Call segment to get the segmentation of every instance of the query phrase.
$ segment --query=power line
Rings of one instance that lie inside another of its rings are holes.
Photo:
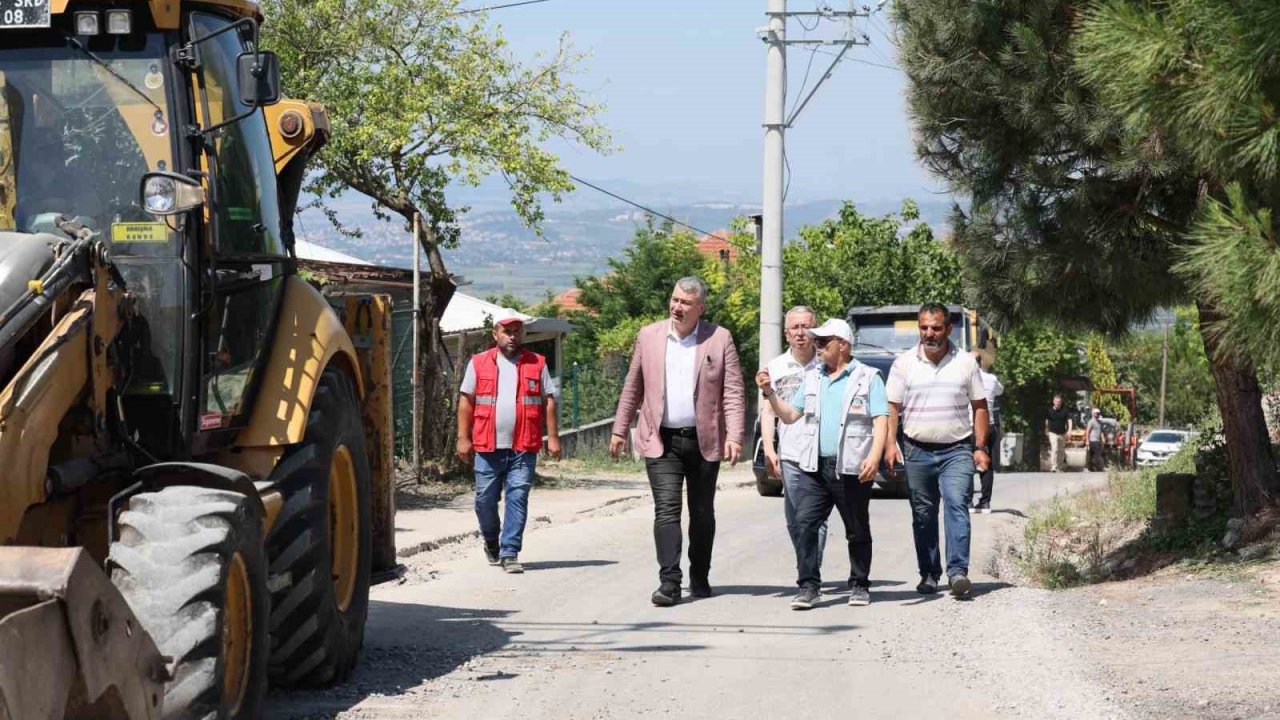
[[[551,0],[524,0],[521,2],[516,2],[512,3],[458,11],[450,14],[453,16],[458,16],[509,8],[548,2]]]
[[[666,214],[657,211],[585,180],[569,174],[570,179],[577,183],[588,187],[644,211],[649,214],[666,220],[706,236],[728,242],[726,238],[704,230]]]
[[[842,62],[852,62],[890,70],[900,71],[902,68],[892,65],[888,65],[850,56],[847,56],[842,59]],[[837,57],[837,54],[819,49],[811,49],[811,52],[825,55],[831,57]]]

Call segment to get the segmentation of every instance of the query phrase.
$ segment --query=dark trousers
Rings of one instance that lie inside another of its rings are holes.
[[[992,424],[989,431],[988,443],[991,450],[989,454],[990,460],[987,470],[980,473],[980,493],[978,505],[985,507],[990,505],[992,497],[995,471],[999,459],[1001,431],[998,424]]]
[[[708,579],[715,532],[714,499],[720,463],[704,460],[693,428],[675,430],[664,428],[660,431],[665,451],[660,458],[646,458],[645,465],[655,503],[654,534],[660,581],[679,585],[682,581],[680,562],[682,546],[682,484],[687,490],[690,517],[689,538],[690,577],[696,582]]]
[[[1089,441],[1088,454],[1086,465],[1086,469],[1094,471],[1100,471],[1105,470],[1105,458],[1101,441]]]
[[[818,473],[802,472],[796,474],[795,496],[797,535],[796,547],[798,574],[797,584],[802,588],[820,586],[821,551],[819,544],[819,532],[834,506],[842,518],[851,566],[849,585],[870,588],[869,574],[872,558],[872,539],[869,521],[869,506],[873,483],[861,483],[856,476],[837,474],[836,458],[822,457],[819,462]]]

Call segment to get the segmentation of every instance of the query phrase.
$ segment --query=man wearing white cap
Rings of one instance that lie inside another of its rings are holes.
[[[872,485],[885,447],[888,430],[888,406],[884,383],[877,370],[852,359],[853,332],[847,322],[832,318],[810,332],[823,364],[807,371],[803,382],[787,403],[776,395],[768,369],[758,372],[756,382],[777,418],[788,425],[804,419],[796,432],[800,474],[795,484],[796,542],[799,593],[791,602],[792,609],[809,610],[820,597],[820,564],[817,545],[819,529],[834,505],[844,523],[851,567],[849,605],[866,605],[870,603],[869,576],[872,557],[872,540],[868,517]]]
[[[561,453],[556,412],[555,388],[544,357],[524,348],[524,317],[505,307],[492,316],[495,347],[470,358],[460,389],[457,413],[457,455],[463,463],[475,462],[476,493],[475,507],[488,563],[500,566],[508,573],[524,572],[518,559],[527,516],[527,503],[545,425],[548,452],[558,460]],[[505,514],[500,520],[497,503],[504,493],[506,497]]]

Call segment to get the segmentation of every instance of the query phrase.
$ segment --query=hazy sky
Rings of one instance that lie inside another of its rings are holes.
[[[576,48],[593,54],[578,84],[608,108],[603,118],[624,150],[606,157],[557,145],[570,172],[591,181],[625,180],[652,186],[669,182],[757,202],[761,193],[765,49],[755,30],[765,24],[766,0],[551,0],[540,4],[491,11],[490,21],[501,24],[518,57],[554,48],[560,32],[569,32]],[[793,172],[788,202],[830,198],[867,200],[929,197],[941,188],[914,160],[904,102],[904,79],[899,71],[860,63],[894,64],[895,51],[885,34],[891,24],[886,12],[871,21],[858,20],[857,31],[871,36],[872,47],[853,47],[799,118],[787,137],[788,155]],[[811,54],[797,45],[788,48],[789,107],[793,107]],[[840,37],[844,22],[825,22],[808,37]],[[833,56],[815,56],[808,85],[812,87]],[[815,0],[790,0],[789,10],[812,10]],[[789,40],[805,36],[799,21],[789,20]],[[511,0],[471,0],[469,8],[497,4]],[[834,53],[839,48],[824,45],[821,52]],[[832,0],[831,6],[847,8],[847,4]]]

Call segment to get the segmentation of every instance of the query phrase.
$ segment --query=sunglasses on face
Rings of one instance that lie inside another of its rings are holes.
[[[814,337],[814,344],[816,348],[821,349],[825,348],[834,338],[830,337]]]

